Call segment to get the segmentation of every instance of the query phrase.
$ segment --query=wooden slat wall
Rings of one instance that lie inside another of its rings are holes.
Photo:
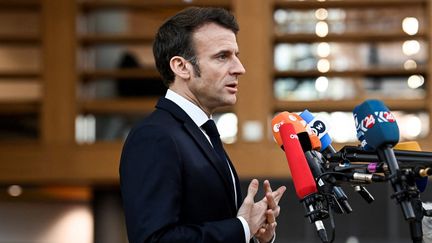
[[[96,74],[82,74],[77,70],[76,55],[79,42],[90,44],[98,40],[93,39],[79,38],[75,30],[78,3],[72,0],[41,0],[42,18],[41,25],[43,52],[43,67],[41,73],[43,97],[40,103],[41,137],[39,141],[27,143],[3,143],[0,147],[0,183],[5,184],[13,183],[56,184],[118,184],[118,165],[122,142],[101,142],[90,145],[79,145],[75,143],[74,127],[77,110],[95,110],[101,113],[121,111],[121,102],[105,107],[95,102],[80,102],[76,97],[76,87],[79,79]],[[239,117],[239,141],[226,147],[241,177],[287,177],[289,173],[283,153],[271,139],[269,124],[274,109],[284,109],[288,104],[274,101],[272,95],[273,64],[272,1],[254,0],[231,0],[231,6],[237,17],[241,29],[238,36],[241,59],[248,71],[240,80],[239,102],[233,109]],[[242,125],[248,121],[258,121],[263,127],[263,137],[260,141],[248,142],[242,139]],[[427,100],[412,101],[410,105],[403,101],[392,101],[391,105],[395,107],[413,107],[418,105],[432,112],[432,90],[429,83]],[[419,142],[424,150],[432,150],[431,136]],[[130,111],[139,110],[142,101],[128,101],[131,106]],[[315,107],[325,110],[329,107],[321,104],[311,104]],[[310,103],[298,103],[296,109],[311,105]],[[331,103],[330,110],[337,110],[338,103]],[[431,73],[432,67],[430,59],[426,72]],[[432,16],[430,1],[428,3],[429,16]],[[428,39],[432,39],[431,32],[429,27]],[[428,56],[432,56],[431,47]],[[428,26],[432,26],[431,18]]]

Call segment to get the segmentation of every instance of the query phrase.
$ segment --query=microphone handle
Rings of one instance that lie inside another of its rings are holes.
[[[347,199],[348,199],[346,195],[342,189],[342,188],[338,186],[334,186],[333,188],[333,192],[337,200],[342,208],[344,212],[348,214],[352,212],[353,210]]]
[[[331,162],[339,162],[343,160],[347,160],[351,162],[377,162],[381,161],[377,155],[372,152],[364,153],[355,153],[357,152],[349,153],[344,153],[338,152],[337,154],[331,155],[327,154],[326,159]],[[411,168],[416,165],[419,166],[432,166],[432,158],[422,157],[417,156],[399,155],[395,154],[396,157],[399,164],[402,168]]]
[[[330,144],[331,145],[326,146],[328,147],[321,151],[321,152],[324,156],[325,157],[331,157],[333,155],[337,154],[337,152],[335,148]]]
[[[370,204],[371,203],[375,200],[371,193],[365,188],[366,187],[360,185],[356,185],[355,187],[354,185],[354,190],[368,203]]]
[[[400,173],[399,166],[396,159],[394,152],[390,145],[386,145],[377,149],[378,155],[382,161],[386,162],[389,168],[391,175],[396,176],[391,179],[391,183],[395,192],[397,196],[397,200],[401,205],[404,216],[406,220],[415,220],[415,214],[411,202],[408,198],[403,198],[404,194],[402,186],[400,180],[402,179],[398,177]],[[398,196],[402,194],[402,197]]]
[[[322,242],[327,243],[329,242],[326,230],[324,224],[322,220],[328,218],[329,216],[328,211],[324,210],[321,201],[323,200],[322,196],[316,193],[313,194],[308,196],[307,196],[302,200],[304,208],[307,213],[307,216],[310,222],[314,224],[316,228],[317,233],[319,237]]]
[[[330,144],[331,145],[327,145],[329,146],[326,148],[327,151],[333,154],[337,153],[336,149]]]
[[[333,204],[335,207],[335,211],[339,213],[350,213],[353,211],[350,205],[347,200],[348,199],[346,195],[342,189],[338,186],[334,185],[336,180],[334,178],[326,178],[330,181],[330,185],[329,189],[331,189],[335,197],[337,202]],[[323,173],[321,164],[319,160],[315,155],[315,154],[310,151],[306,151],[305,154],[306,160],[315,179],[319,177]],[[327,187],[325,182],[323,182],[327,180],[324,178],[320,178],[316,183],[320,189],[325,190]]]

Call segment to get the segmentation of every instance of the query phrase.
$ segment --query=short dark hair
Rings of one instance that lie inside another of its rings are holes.
[[[199,72],[198,62],[192,41],[192,35],[196,29],[208,23],[214,23],[231,30],[236,34],[239,30],[237,22],[234,16],[229,12],[223,8],[205,7],[189,7],[179,12],[164,22],[157,32],[153,45],[153,52],[156,66],[161,75],[164,84],[167,88],[174,80],[174,74],[170,67],[170,59],[174,56],[181,56],[190,61],[194,67],[195,72]]]

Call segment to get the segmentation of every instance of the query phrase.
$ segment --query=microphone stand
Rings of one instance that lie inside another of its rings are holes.
[[[407,196],[411,198],[411,204],[413,208],[415,215],[414,220],[409,221],[409,226],[411,238],[414,243],[423,243],[423,238],[422,221],[424,216],[427,216],[427,211],[423,208],[421,199],[420,198],[420,191],[417,189],[415,181],[415,172],[411,171],[405,171],[405,175],[407,179],[408,189]]]
[[[409,226],[411,238],[413,242],[414,243],[422,243],[423,241],[422,220],[424,215],[425,215],[421,200],[418,198],[416,198],[411,201],[415,214],[415,219],[411,221],[409,221]]]
[[[395,192],[393,195],[401,206],[405,219],[409,221],[414,219],[415,215],[411,204],[410,199],[407,194],[406,185],[406,178],[401,172],[393,151],[390,145],[386,145],[377,150],[378,156],[381,161],[385,161],[388,165],[391,176],[390,181]]]
[[[387,163],[391,174],[390,179],[392,186],[395,192],[392,196],[392,198],[396,198],[397,202],[400,203],[405,218],[409,223],[410,233],[413,243],[421,243],[423,239],[422,224],[422,220],[424,213],[419,196],[419,192],[415,185],[413,177],[414,177],[413,173],[408,172],[402,173],[399,168],[395,155],[390,145],[387,145],[377,150],[379,158]],[[415,190],[410,189],[415,187]]]
[[[422,221],[424,216],[428,217],[432,217],[432,210],[427,210],[423,208],[419,189],[418,191],[415,181],[416,173],[413,169],[405,170],[402,168],[412,168],[416,165],[425,166],[432,166],[432,157],[430,152],[419,152],[393,150],[390,146],[384,146],[376,150],[377,155],[370,151],[365,151],[355,147],[347,146],[337,153],[327,157],[328,161],[373,162],[378,162],[383,161],[387,166],[386,173],[390,173],[389,178],[395,193],[391,197],[396,199],[401,206],[405,219],[409,222],[410,235],[413,243],[423,243],[423,238]],[[366,168],[364,167],[368,165],[347,165],[336,169],[336,171],[343,173],[347,170]]]

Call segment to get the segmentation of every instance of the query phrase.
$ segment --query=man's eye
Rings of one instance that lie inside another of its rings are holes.
[[[224,60],[227,59],[227,55],[219,55],[217,58],[220,60]]]

